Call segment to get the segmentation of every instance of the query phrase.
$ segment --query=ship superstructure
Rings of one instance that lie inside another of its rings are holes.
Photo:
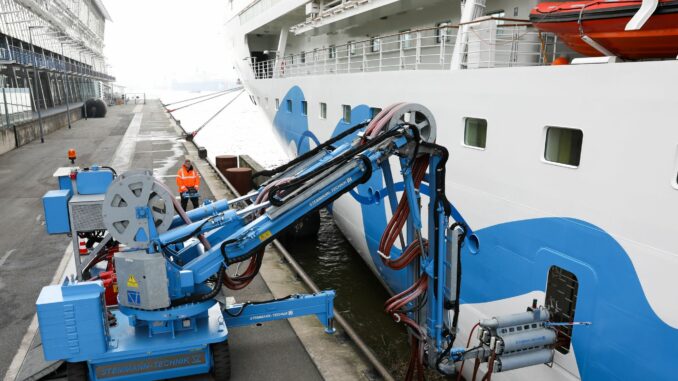
[[[675,125],[675,89],[678,84],[678,61],[647,56],[640,60],[624,60],[588,34],[590,19],[581,17],[578,41],[584,41],[597,56],[585,57],[566,46],[558,35],[538,30],[529,19],[537,1],[475,1],[339,0],[333,1],[281,0],[235,1],[226,3],[231,16],[227,26],[230,37],[227,48],[235,51],[235,65],[251,98],[269,118],[278,137],[293,156],[307,151],[317,144],[377,114],[385,106],[399,101],[416,102],[427,106],[437,118],[436,141],[451,152],[446,186],[473,232],[463,246],[462,308],[459,337],[467,337],[475,321],[530,305],[533,299],[550,309],[561,324],[554,363],[507,373],[500,379],[589,380],[636,379],[670,380],[678,370],[671,358],[674,339],[678,339],[678,308],[671,291],[678,286],[674,275],[678,268],[678,226],[672,221],[678,212],[678,132]],[[382,173],[376,171],[369,182],[334,202],[332,212],[339,227],[390,291],[398,293],[407,282],[401,275],[382,266],[377,251],[382,232],[392,213]],[[637,1],[629,17],[642,16],[649,4]],[[643,32],[642,22],[628,28],[628,36]],[[469,379],[472,365],[463,372]],[[657,14],[667,11],[659,4]]]
[[[67,103],[78,103],[90,98],[102,98],[115,78],[107,73],[107,67],[103,51],[105,22],[111,18],[101,0],[48,0],[44,1],[22,0],[0,0],[0,85],[4,90],[0,105],[0,126],[7,127],[33,119],[37,111],[47,112],[63,106]]]

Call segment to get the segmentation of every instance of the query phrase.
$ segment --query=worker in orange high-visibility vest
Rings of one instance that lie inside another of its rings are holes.
[[[199,197],[200,177],[198,173],[194,168],[190,160],[186,159],[184,163],[178,171],[177,174],[176,183],[179,189],[179,193],[181,196],[181,204],[183,209],[186,210],[190,198],[193,208],[199,207]]]

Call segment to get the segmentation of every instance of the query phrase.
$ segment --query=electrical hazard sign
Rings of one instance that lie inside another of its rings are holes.
[[[134,276],[135,275],[130,275],[128,278],[127,283],[127,287],[136,288],[140,287],[139,286],[137,281]]]

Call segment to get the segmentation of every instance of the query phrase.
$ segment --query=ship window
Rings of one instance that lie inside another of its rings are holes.
[[[301,52],[300,55],[300,63],[305,63],[306,61],[306,54],[305,52]]]
[[[348,46],[348,50],[350,55],[355,55],[356,51],[355,41],[348,41],[347,46]]]
[[[308,114],[308,108],[307,101],[301,101],[302,109],[302,114],[305,116],[309,115]]]
[[[322,119],[326,119],[327,117],[327,107],[326,103],[322,102],[320,104],[320,118]]]
[[[437,29],[436,30],[436,38],[437,36],[436,42],[440,44],[441,43],[442,43],[444,38],[445,43],[446,42],[450,42],[450,37],[451,31],[452,29],[448,26],[451,24],[451,20],[446,20],[448,21],[441,22],[436,24]]]
[[[328,51],[328,55],[330,59],[332,59],[336,57],[336,47],[333,45],[329,47]]]
[[[579,166],[582,147],[583,134],[582,130],[556,127],[547,127],[546,140],[544,157],[546,161],[563,164],[576,167]]]
[[[280,104],[279,98],[276,98],[275,101],[275,109],[278,110],[279,110]]]
[[[345,123],[351,123],[351,106],[349,105],[342,105],[342,109],[343,121]]]
[[[578,292],[578,281],[576,276],[572,273],[564,269],[557,266],[552,266],[549,270],[547,282],[546,295],[546,305],[551,315],[550,321],[558,323],[570,323],[574,322],[574,318]],[[555,349],[564,354],[568,353],[570,348],[573,325],[561,325],[553,327],[557,330],[557,339]]]
[[[292,111],[292,100],[290,99],[289,98],[286,102],[287,107],[287,111],[291,113]]]
[[[381,40],[378,38],[373,37],[371,40],[371,51],[374,52],[379,52],[381,49]]]
[[[413,37],[411,33],[410,34],[411,30],[407,29],[408,30],[403,30],[399,32],[400,34],[400,40],[401,48],[404,49],[412,48],[413,46]]]
[[[475,118],[465,118],[464,143],[466,146],[480,148],[484,149],[486,147],[487,129],[487,122],[485,119]]]
[[[373,119],[383,110],[381,108],[377,108],[373,107],[374,108],[370,108],[370,118]]]

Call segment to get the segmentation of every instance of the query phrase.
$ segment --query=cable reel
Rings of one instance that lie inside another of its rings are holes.
[[[174,216],[174,197],[166,186],[156,181],[149,169],[140,171],[130,171],[118,176],[110,185],[105,196],[102,212],[104,225],[114,239],[127,246],[142,249],[148,248],[150,241],[150,232],[147,218],[139,214],[146,206],[151,211],[153,223],[157,232],[162,233],[168,231]]]
[[[422,140],[429,143],[435,142],[436,138],[436,128],[437,128],[434,116],[428,108],[420,104],[414,103],[408,103],[396,108],[394,115],[390,119],[387,129],[391,130],[403,123],[410,123],[414,125],[418,128]]]

